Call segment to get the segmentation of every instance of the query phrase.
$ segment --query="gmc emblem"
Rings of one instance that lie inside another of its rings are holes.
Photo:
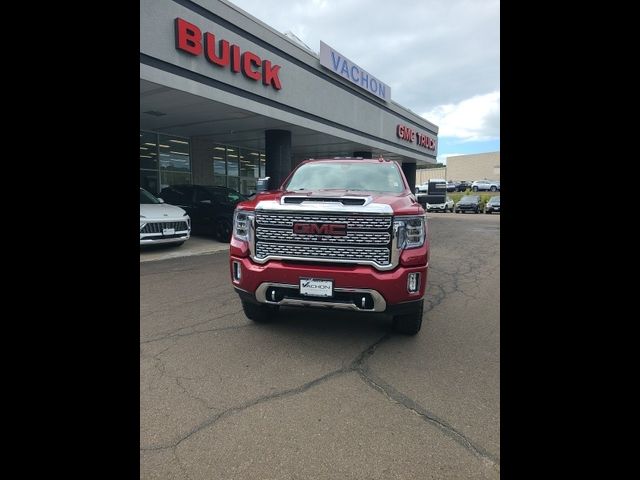
[[[293,233],[296,234],[329,235],[338,236],[347,236],[346,224],[320,223],[321,224],[309,223],[293,223]]]

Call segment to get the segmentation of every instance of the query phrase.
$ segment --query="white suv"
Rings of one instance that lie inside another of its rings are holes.
[[[432,204],[434,203],[426,203],[426,212],[437,211],[442,211],[446,213],[447,211],[454,212],[454,204],[453,200],[451,200],[449,196],[446,196],[446,199],[444,203]]]
[[[500,191],[500,182],[491,180],[477,180],[472,183],[471,188],[474,192],[481,191]]]
[[[144,189],[140,188],[140,245],[173,243],[177,245],[180,245],[190,238],[191,226],[190,218],[184,209],[176,206],[165,204],[163,200],[156,197]]]

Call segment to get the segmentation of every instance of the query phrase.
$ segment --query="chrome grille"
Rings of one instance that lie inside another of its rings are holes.
[[[292,226],[294,222],[336,223],[347,223],[347,229],[377,230],[388,230],[391,226],[391,216],[366,216],[344,215],[328,215],[306,214],[280,214],[257,212],[256,217],[256,221],[258,225]]]
[[[318,244],[312,245],[278,244],[259,242],[257,244],[256,256],[259,258],[265,258],[269,256],[286,257],[297,257],[312,260],[315,258],[325,260],[327,259],[358,262],[359,261],[372,261],[380,265],[388,265],[390,261],[388,248],[377,248],[327,245]]]
[[[141,230],[140,228],[140,233],[162,233],[163,229],[173,228],[176,231],[184,231],[188,230],[187,222],[150,222],[145,225]]]
[[[391,237],[392,215],[373,215],[346,213],[329,214],[325,213],[256,211],[253,251],[253,258],[262,263],[270,258],[301,259],[312,261],[337,261],[342,263],[369,264],[384,269],[392,268],[391,261]],[[335,223],[346,224],[347,234],[342,236],[316,233],[293,233],[293,223],[312,223],[316,224]]]
[[[376,232],[348,231],[346,236],[323,235],[309,234],[294,234],[291,229],[285,229],[262,227],[257,227],[256,232],[257,240],[295,242],[297,243],[304,242],[312,243],[317,242],[324,242],[345,244],[355,244],[382,245],[386,246],[390,242],[391,236],[389,232]]]

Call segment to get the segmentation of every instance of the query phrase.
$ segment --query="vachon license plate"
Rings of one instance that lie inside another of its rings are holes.
[[[331,297],[333,289],[333,281],[324,279],[304,278],[300,278],[300,294],[302,295],[322,297]]]

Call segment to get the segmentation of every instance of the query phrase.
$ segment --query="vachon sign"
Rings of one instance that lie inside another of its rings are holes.
[[[254,53],[247,51],[241,52],[239,45],[232,45],[226,40],[220,38],[216,49],[216,38],[213,33],[205,32],[203,37],[202,31],[195,25],[180,18],[175,18],[175,48],[191,55],[198,56],[204,53],[205,58],[214,65],[221,68],[230,68],[232,72],[237,73],[241,72],[247,78],[254,81],[261,81],[266,86],[270,86],[279,91],[282,87],[278,76],[281,66],[273,65],[270,60],[264,60]]]

